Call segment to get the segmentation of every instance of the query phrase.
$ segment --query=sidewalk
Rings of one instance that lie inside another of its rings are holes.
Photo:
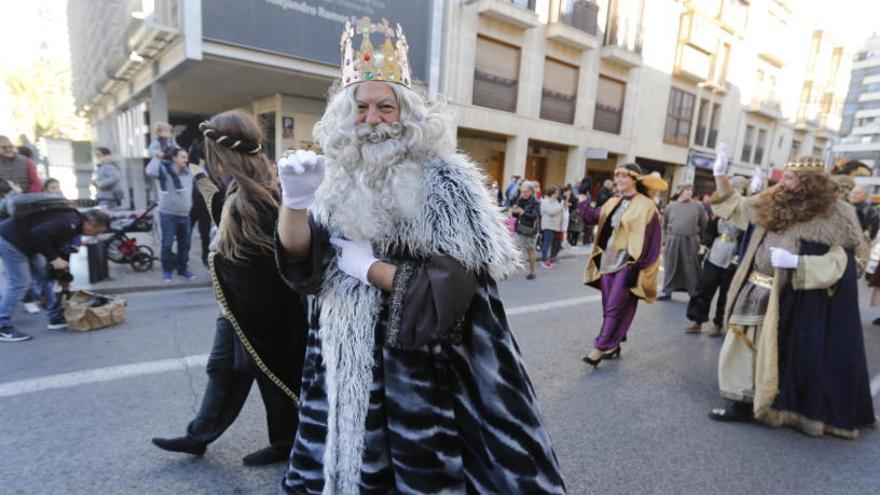
[[[140,273],[133,270],[131,265],[108,262],[108,278],[94,284],[89,283],[87,249],[84,245],[77,254],[71,256],[71,272],[74,276],[73,289],[81,289],[113,294],[118,293],[141,292],[168,289],[199,288],[211,286],[211,277],[208,269],[201,264],[201,242],[197,231],[193,233],[188,268],[198,277],[194,280],[187,280],[175,274],[173,282],[163,282],[161,264],[159,257],[161,247],[158,232],[129,234],[137,239],[139,245],[146,245],[151,247],[155,254],[155,260],[151,270]]]

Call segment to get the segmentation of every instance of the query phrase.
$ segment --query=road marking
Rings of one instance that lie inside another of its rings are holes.
[[[41,391],[116,380],[126,378],[182,370],[194,367],[203,367],[207,362],[208,354],[200,354],[176,358],[130,364],[53,375],[4,383],[0,383],[0,398],[14,396]],[[548,310],[600,301],[602,296],[594,295],[545,303],[515,307],[507,310],[506,315],[513,316],[534,313]]]
[[[870,385],[872,397],[876,397],[880,391],[880,374],[879,374],[873,378]]]
[[[601,295],[593,295],[591,296],[579,297],[544,303],[516,307],[506,310],[506,316],[514,316],[544,311],[583,304],[601,301]]]
[[[191,367],[202,367],[207,363],[208,353],[177,358],[152,361],[59,374],[36,378],[16,381],[0,384],[0,398],[47,390],[116,380],[129,377],[140,376],[187,369]]]

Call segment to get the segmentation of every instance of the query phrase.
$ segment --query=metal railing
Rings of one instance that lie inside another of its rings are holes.
[[[510,3],[519,7],[533,11],[535,11],[536,4],[536,0],[506,0]]]
[[[518,82],[479,71],[475,71],[474,77],[473,94],[473,104],[476,105],[515,113],[517,96]]]
[[[638,54],[642,53],[642,31],[640,23],[636,20],[616,16],[616,15],[609,16],[604,39],[604,46],[614,46],[628,50]]]
[[[593,128],[600,131],[619,134],[620,132],[622,117],[622,109],[602,105],[597,103],[595,108]]]
[[[559,10],[559,22],[593,35],[597,35],[597,21],[599,6],[591,0],[561,0]]]
[[[542,99],[540,113],[540,118],[567,124],[572,124],[574,121],[576,105],[575,96],[571,95],[565,95],[544,89],[542,93]]]

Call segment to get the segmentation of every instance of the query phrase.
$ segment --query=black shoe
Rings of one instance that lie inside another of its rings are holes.
[[[535,274],[533,273],[529,273],[526,277],[527,280],[530,280],[535,279]]]
[[[603,355],[598,358],[599,359],[594,359],[590,358],[589,354],[582,358],[583,361],[589,364],[595,368],[603,360],[605,356]]]
[[[874,325],[880,325],[880,318],[877,318],[872,321],[873,326]]]
[[[711,410],[708,414],[709,418],[717,421],[726,422],[750,422],[754,418],[751,404],[743,403],[735,403],[725,408],[718,408]]]
[[[290,447],[284,448],[279,448],[270,446],[249,454],[242,459],[244,466],[260,466],[272,464],[288,460],[290,451]]]
[[[185,453],[196,456],[202,456],[206,450],[206,445],[200,443],[187,437],[167,438],[153,438],[152,443],[161,449],[172,452]]]
[[[7,324],[0,327],[0,341],[11,342],[17,342],[29,340],[33,337],[29,335],[19,331],[11,324]]]
[[[666,300],[670,300],[671,298],[671,293],[662,293],[656,297],[656,300],[661,301]]]
[[[607,359],[609,360],[614,359],[618,359],[621,355],[621,347],[618,345],[616,348],[610,351],[605,353],[602,355],[602,359]]]
[[[68,328],[69,326],[64,316],[60,316],[56,317],[50,318],[47,328],[51,330],[60,330]]]

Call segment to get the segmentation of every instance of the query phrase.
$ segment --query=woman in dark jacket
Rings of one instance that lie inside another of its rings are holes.
[[[228,179],[225,195],[199,165],[190,165],[196,185],[205,198],[212,219],[218,226],[217,249],[209,258],[215,292],[222,311],[217,323],[214,344],[206,367],[209,378],[199,414],[189,424],[186,436],[170,439],[154,438],[153,443],[166,450],[202,456],[208,444],[220,436],[234,421],[246,400],[252,383],[256,379],[266,409],[270,446],[244,457],[245,465],[262,465],[286,460],[298,425],[298,398],[306,341],[306,317],[302,301],[282,280],[275,264],[273,239],[279,203],[276,168],[261,152],[262,133],[253,118],[239,110],[222,113],[201,124],[200,129],[205,137],[205,158],[213,178]]]

